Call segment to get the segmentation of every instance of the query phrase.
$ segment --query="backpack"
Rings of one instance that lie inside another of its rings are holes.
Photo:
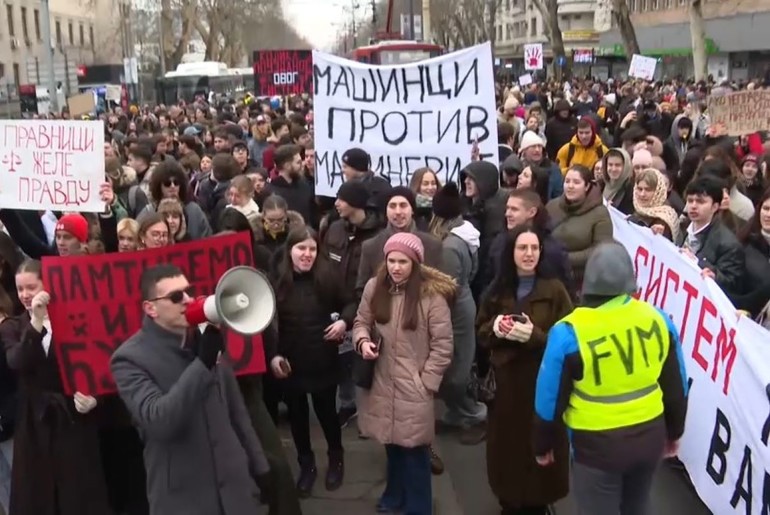
[[[571,142],[569,143],[568,152],[566,167],[571,166],[572,159],[573,159],[577,149],[577,146]],[[601,161],[604,155],[604,147],[599,145],[597,152],[598,160]]]

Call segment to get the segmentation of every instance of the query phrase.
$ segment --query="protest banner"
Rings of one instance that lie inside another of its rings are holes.
[[[313,72],[312,67],[312,55],[310,50],[263,50],[253,52],[254,87],[256,96],[275,96],[296,95],[304,93],[309,93],[312,89]]]
[[[473,142],[478,139],[481,157],[497,164],[497,122],[491,53],[489,43],[477,46],[421,62],[389,66],[374,66],[355,62],[317,51],[313,51],[316,191],[316,195],[333,196],[343,181],[341,158],[345,151],[354,147],[364,148],[371,155],[371,171],[391,181],[391,185],[406,185],[417,168],[428,167],[435,171],[442,183],[457,181],[461,170],[470,162]]]
[[[770,126],[770,90],[754,90],[729,93],[722,95],[711,95],[708,100],[708,116],[712,126],[724,126],[727,136],[739,136],[753,133],[759,131],[766,131]]]
[[[0,206],[5,209],[20,209],[87,212],[104,212],[105,206],[99,195],[99,186],[105,182],[104,161],[104,127],[102,121],[7,120],[0,120]]]
[[[767,446],[770,435],[770,333],[747,317],[738,317],[734,307],[713,280],[701,277],[700,269],[666,239],[628,221],[623,214],[610,207],[615,239],[626,247],[634,263],[639,288],[638,297],[659,307],[670,316],[678,328],[690,386],[685,433],[680,442],[679,458],[684,463],[698,495],[714,514],[767,514],[770,509],[770,452]]]
[[[628,73],[629,77],[642,79],[648,81],[653,81],[657,65],[657,59],[650,57],[643,56],[638,54],[633,54]]]
[[[43,259],[43,274],[44,284],[51,297],[49,312],[53,336],[53,346],[59,362],[60,372],[65,392],[70,395],[77,391],[93,395],[113,393],[116,389],[109,370],[109,362],[112,352],[140,328],[143,316],[139,280],[142,270],[161,263],[171,263],[181,267],[192,287],[193,296],[213,294],[217,282],[226,271],[237,265],[253,266],[251,234],[243,233],[213,237],[156,249],[148,249],[135,252],[113,253],[72,257],[52,257]],[[261,336],[248,337],[224,330],[227,350],[237,374],[252,374],[266,371]]]

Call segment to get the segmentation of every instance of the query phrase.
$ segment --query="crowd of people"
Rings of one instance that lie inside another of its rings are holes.
[[[658,317],[629,297],[635,290],[632,267],[611,267],[631,260],[614,246],[609,205],[677,245],[748,316],[761,317],[770,299],[770,140],[766,132],[733,138],[709,121],[706,99],[718,89],[756,88],[757,84],[577,80],[498,87],[499,164],[481,160],[474,146],[458,181],[445,184],[431,168],[416,169],[407,185],[392,185],[375,171],[367,149],[351,148],[342,157],[343,182],[334,198],[315,196],[312,98],[289,97],[284,104],[253,99],[112,110],[105,115],[105,181],[99,193],[107,208],[100,214],[0,209],[0,339],[5,349],[0,376],[0,504],[9,515],[252,514],[261,501],[274,514],[301,514],[300,500],[315,492],[319,467],[325,471],[322,489],[337,490],[346,480],[342,429],[355,422],[360,435],[385,445],[388,481],[376,511],[432,514],[431,474],[442,474],[445,465],[432,445],[437,433],[455,433],[464,445],[486,444],[488,482],[504,514],[544,514],[569,491],[569,425],[576,464],[587,470],[634,470],[633,509],[644,510],[651,476],[663,454],[673,456],[684,427],[686,395],[676,333],[667,316],[660,317],[670,336],[656,376],[644,379],[660,382],[634,430],[619,434],[566,407],[566,399],[585,394],[579,341],[591,330],[569,332],[595,320],[592,309],[629,309],[637,316]],[[112,369],[120,395],[63,394],[39,259],[152,249],[244,231],[252,234],[255,266],[269,275],[278,302],[274,322],[263,334],[268,372],[262,376],[235,377],[220,358],[221,336],[213,327],[189,337],[184,319],[188,283],[182,270],[162,265],[145,271],[141,279],[143,326],[113,357]],[[311,444],[309,397],[326,441],[326,460],[318,460]],[[294,478],[275,426],[289,426],[300,471]],[[572,486],[584,506],[600,506],[585,480]],[[618,513],[611,498],[590,514]],[[434,412],[435,398],[447,406],[439,419]],[[634,445],[636,453],[616,452],[623,445]],[[611,280],[596,272],[616,270]],[[557,364],[544,374],[540,363]]]

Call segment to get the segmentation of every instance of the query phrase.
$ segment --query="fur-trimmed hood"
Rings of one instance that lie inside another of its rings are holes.
[[[301,214],[292,210],[287,210],[287,217],[288,221],[286,231],[287,233],[293,229],[305,226],[305,222]],[[254,229],[255,241],[258,243],[264,242],[267,236],[265,233],[263,217],[265,215],[259,214],[254,221]]]
[[[420,292],[424,295],[432,295],[436,294],[445,298],[450,305],[453,303],[457,288],[457,283],[455,279],[435,268],[424,265],[420,265],[420,269],[423,279]]]

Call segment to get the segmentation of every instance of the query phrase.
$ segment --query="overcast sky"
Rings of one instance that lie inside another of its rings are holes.
[[[347,15],[343,6],[349,4],[349,0],[282,0],[284,10],[287,20],[295,29],[301,35],[319,49],[329,49],[334,42],[337,33],[341,28]]]

